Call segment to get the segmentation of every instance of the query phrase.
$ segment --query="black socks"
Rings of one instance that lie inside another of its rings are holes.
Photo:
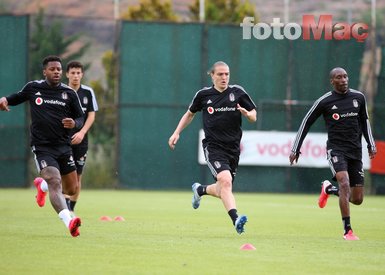
[[[206,189],[207,187],[207,185],[200,185],[199,187],[198,185],[197,192],[199,196],[207,195]]]
[[[232,209],[228,211],[229,216],[231,217],[233,224],[234,226],[235,224],[235,222],[238,217],[237,212],[237,210],[236,209]]]
[[[338,195],[339,191],[338,187],[331,185],[327,187],[325,191],[328,194],[333,194],[337,196],[339,195],[339,193]]]
[[[344,217],[342,218],[344,229],[344,233],[345,231],[344,235],[348,233],[350,229],[351,230],[352,230],[350,222],[350,216],[346,217]]]
[[[68,198],[65,199],[66,201],[67,206],[70,211],[74,212],[75,204],[76,206],[76,201],[72,201]]]

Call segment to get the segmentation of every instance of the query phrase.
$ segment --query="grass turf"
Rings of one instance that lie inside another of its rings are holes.
[[[362,206],[351,206],[353,228],[361,241],[349,242],[342,240],[342,224],[336,197],[331,197],[325,209],[317,208],[317,195],[302,195],[235,193],[240,214],[247,214],[249,220],[242,235],[237,234],[219,199],[203,197],[200,209],[193,210],[191,206],[191,192],[113,191],[99,191],[83,190],[77,206],[77,214],[82,218],[81,235],[74,239],[59,219],[48,201],[43,209],[35,204],[33,189],[1,189],[0,194],[0,274],[211,274],[385,274],[385,198],[380,196],[366,197]],[[103,214],[112,217],[123,216],[126,221],[99,221]],[[250,243],[257,249],[250,251],[239,250],[244,243]]]

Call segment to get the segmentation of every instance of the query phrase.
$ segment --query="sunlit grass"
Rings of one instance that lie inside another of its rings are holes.
[[[336,198],[331,197],[326,209],[319,209],[316,205],[317,196],[313,195],[257,194],[236,194],[239,212],[248,215],[249,221],[246,226],[246,233],[241,235],[236,233],[219,199],[204,197],[198,210],[191,209],[191,192],[101,191],[83,190],[77,206],[77,213],[82,219],[81,236],[73,239],[48,202],[44,208],[37,207],[34,200],[34,190],[1,189],[0,196],[1,221],[0,226],[0,274],[197,274],[383,274],[385,269],[385,197],[366,197],[364,205],[352,207],[352,226],[361,240],[352,243],[342,240],[342,225]],[[125,221],[102,222],[98,219],[104,215],[112,217],[123,216]],[[246,243],[251,243],[257,250],[244,251],[239,248]]]

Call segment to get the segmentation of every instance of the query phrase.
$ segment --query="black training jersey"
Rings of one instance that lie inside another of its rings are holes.
[[[364,94],[350,88],[346,94],[340,94],[334,91],[330,91],[315,101],[313,105],[304,118],[298,131],[292,150],[294,152],[299,152],[303,141],[311,126],[321,114],[323,116],[328,134],[327,149],[342,151],[346,154],[352,153],[351,157],[360,156],[360,152],[362,148],[362,144],[361,139],[363,134],[368,144],[368,148],[375,149],[375,145],[371,130],[367,112],[366,101]]]
[[[202,111],[203,128],[205,133],[205,138],[204,142],[213,142],[231,149],[235,149],[239,150],[239,146],[242,135],[242,129],[241,131],[242,121],[241,112],[237,108],[237,104],[250,111],[256,108],[254,103],[247,93],[241,86],[235,85],[230,85],[225,91],[221,92],[217,91],[213,86],[204,88],[198,91],[195,95],[189,107],[189,110],[194,113]]]
[[[98,106],[96,98],[93,89],[90,87],[85,85],[81,85],[79,89],[77,90],[77,94],[79,98],[84,114],[84,121],[86,120],[89,112],[94,112],[98,111]],[[88,145],[88,136],[87,132],[81,143],[73,146],[84,146]],[[79,130],[76,130],[72,129],[72,134],[76,133]]]
[[[62,119],[67,118],[78,118],[84,115],[78,97],[74,90],[62,83],[56,87],[52,87],[44,80],[39,81],[32,81],[26,84],[19,92],[6,97],[9,105],[14,106],[29,100],[31,116],[31,145],[51,145],[70,144],[70,130],[63,128]]]

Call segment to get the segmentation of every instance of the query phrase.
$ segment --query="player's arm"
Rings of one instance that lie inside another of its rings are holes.
[[[79,130],[83,127],[85,120],[85,114],[83,111],[82,106],[80,102],[80,100],[76,92],[70,93],[70,95],[72,97],[71,104],[71,118],[74,120],[75,124],[73,128],[77,129],[75,130]]]
[[[91,127],[95,120],[95,114],[97,114],[93,111],[94,112],[88,112],[87,117],[82,128],[72,136],[71,144],[80,144]]]
[[[177,142],[178,142],[180,135],[181,132],[190,124],[193,119],[195,115],[195,113],[194,113],[189,110],[187,110],[180,120],[174,132],[171,136],[168,141],[169,147],[172,149],[174,149]]]
[[[377,152],[377,151],[374,139],[372,135],[372,133],[368,114],[367,110],[367,106],[365,96],[363,96],[364,100],[364,104],[361,106],[363,106],[360,111],[360,119],[363,135],[367,143],[367,146],[370,159],[374,158],[374,157]]]
[[[322,113],[322,105],[320,99],[318,99],[313,105],[305,116],[300,126],[298,131],[292,148],[291,153],[289,156],[290,165],[294,165],[293,164],[298,162],[298,159],[300,155],[301,154],[300,149],[305,138],[309,130],[312,125],[318,118]]]
[[[84,124],[84,118],[83,116],[74,119],[70,117],[71,118],[66,118],[62,119],[62,123],[64,128],[68,129],[72,129],[75,128],[76,130],[81,129]]]
[[[242,115],[246,117],[249,122],[256,122],[257,118],[257,114],[256,109],[251,109],[253,110],[249,111],[246,109],[240,106],[240,104],[237,104],[237,108],[241,113]]]
[[[10,106],[15,106],[20,104],[28,100],[30,92],[31,82],[28,82],[23,88],[23,89],[16,93],[9,95],[10,96],[0,98],[0,110],[5,111],[10,111],[9,105]]]

